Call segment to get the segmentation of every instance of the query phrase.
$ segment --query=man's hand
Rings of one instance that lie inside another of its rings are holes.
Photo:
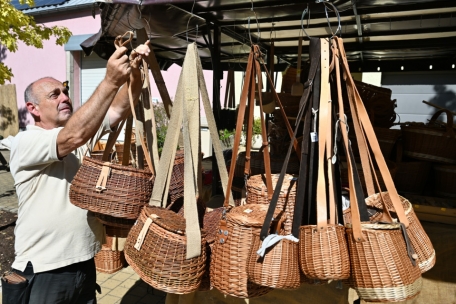
[[[135,49],[131,52],[130,57],[131,66],[134,68],[138,69],[144,56],[148,56],[150,52],[149,44],[149,40],[144,44],[139,45],[136,49]]]
[[[114,85],[118,87],[122,86],[127,80],[131,72],[131,68],[129,59],[126,54],[127,48],[125,47],[120,47],[115,51],[109,59],[107,65],[105,79],[108,83]]]

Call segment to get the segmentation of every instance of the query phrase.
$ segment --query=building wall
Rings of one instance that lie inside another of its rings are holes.
[[[11,80],[11,83],[16,85],[18,107],[19,111],[25,108],[23,93],[27,85],[36,80],[42,77],[51,76],[62,81],[66,81],[66,55],[63,46],[56,45],[55,38],[43,42],[43,49],[38,49],[32,46],[28,46],[21,42],[18,43],[18,49],[16,53],[7,52],[4,63],[12,69],[14,76]],[[74,35],[97,33],[100,26],[100,19],[97,15],[95,19],[91,16],[91,10],[86,10],[67,13],[54,14],[51,16],[35,16],[36,23],[44,25],[48,27],[57,26],[67,26]],[[24,127],[28,124],[33,124],[33,120],[29,113],[20,122],[20,127]]]

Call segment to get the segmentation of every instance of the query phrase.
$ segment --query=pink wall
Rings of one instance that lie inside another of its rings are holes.
[[[176,93],[179,76],[181,72],[181,68],[178,64],[174,64],[166,71],[162,71],[163,78],[170,96],[171,100],[173,101]],[[211,103],[212,105],[213,89],[213,71],[203,70],[206,86]],[[225,92],[225,87],[227,74],[225,71],[224,77],[220,82],[221,87],[220,92],[220,101],[222,105],[224,100]],[[150,75],[152,91],[152,97],[157,97],[161,101],[160,95],[156,86],[154,82],[151,73]],[[201,115],[206,117],[203,107],[201,103]]]
[[[15,53],[7,52],[4,63],[12,69],[14,76],[10,82],[16,86],[18,109],[24,111],[28,114],[20,123],[21,127],[34,123],[32,117],[27,112],[25,108],[23,93],[28,84],[42,77],[50,76],[63,81],[66,80],[66,55],[63,46],[55,45],[55,38],[43,42],[43,49],[38,49],[20,42],[18,44],[18,51]],[[98,32],[100,25],[100,18],[98,14],[95,19],[91,15],[91,10],[74,11],[67,13],[59,13],[48,16],[34,16],[37,23],[50,27],[55,25],[68,27],[73,35],[92,34]],[[162,71],[167,88],[171,98],[173,101],[175,95],[181,67],[175,64],[166,71]],[[80,89],[79,81],[80,73],[80,57],[83,52],[74,52],[75,57],[74,68],[74,79],[76,83],[73,88],[75,102],[80,99],[79,93]],[[210,100],[212,101],[213,90],[212,71],[204,71],[205,80]],[[221,103],[223,103],[225,93],[226,73],[221,81]],[[157,97],[161,99],[152,77],[152,96]],[[201,114],[205,116],[203,109]]]
[[[18,49],[15,53],[7,52],[4,63],[12,69],[14,76],[11,80],[11,83],[16,85],[18,109],[20,110],[25,107],[23,93],[28,84],[42,77],[51,76],[62,81],[66,80],[66,56],[63,46],[56,45],[54,37],[49,40],[43,42],[43,49],[38,49],[32,46],[28,46],[21,42],[18,43]],[[71,12],[71,14],[60,13],[47,17],[35,16],[36,23],[50,27],[55,25],[68,27],[73,35],[90,34],[96,33],[99,29],[100,25],[100,19],[97,15],[95,20],[91,15],[91,10],[82,10],[84,11]],[[33,118],[27,113],[26,120],[21,122],[21,126],[28,124],[33,124]]]

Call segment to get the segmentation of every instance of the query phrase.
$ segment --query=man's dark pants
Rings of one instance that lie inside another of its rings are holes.
[[[90,260],[74,264],[57,269],[45,272],[35,274],[33,270],[33,265],[29,262],[24,272],[14,271],[31,281],[30,291],[29,304],[47,304],[51,303],[56,304],[96,304],[96,291],[97,287],[96,280],[96,271],[93,257]]]

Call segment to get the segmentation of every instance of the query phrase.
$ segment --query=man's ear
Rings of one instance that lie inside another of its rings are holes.
[[[26,102],[26,106],[28,111],[30,112],[33,117],[39,117],[40,112],[39,111],[38,105],[31,102]]]

